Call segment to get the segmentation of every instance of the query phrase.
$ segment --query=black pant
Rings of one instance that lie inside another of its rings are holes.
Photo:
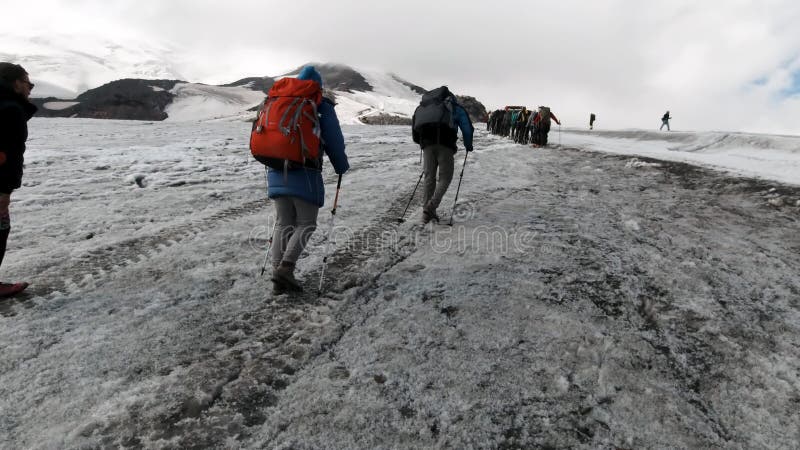
[[[533,138],[533,143],[537,145],[543,146],[547,144],[548,135],[550,128],[549,123],[545,124],[540,124],[535,127]]]
[[[0,190],[0,265],[1,265],[6,251],[7,241],[10,231],[10,215],[9,211],[10,199],[10,191]]]
[[[6,229],[4,230],[0,230],[0,266],[2,266],[2,261],[3,261],[7,246],[7,240],[11,229]]]

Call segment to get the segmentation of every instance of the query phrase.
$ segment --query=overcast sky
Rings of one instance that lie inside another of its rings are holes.
[[[4,27],[41,31],[147,35],[181,49],[180,71],[193,81],[226,82],[246,76],[273,75],[308,61],[340,62],[358,67],[390,71],[427,88],[446,83],[456,92],[475,96],[491,109],[508,104],[547,105],[569,126],[585,126],[590,112],[598,114],[598,128],[658,128],[664,110],[672,111],[674,129],[695,130],[716,129],[800,134],[800,3],[795,0],[665,1],[622,0],[482,1],[454,0],[355,1],[189,0],[36,0],[14,3],[3,0],[4,16],[17,18],[12,24],[3,18]]]

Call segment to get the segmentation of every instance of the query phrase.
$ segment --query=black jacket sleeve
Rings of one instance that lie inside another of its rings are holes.
[[[22,107],[13,103],[7,102],[0,107],[0,151],[5,154],[6,160],[4,164],[0,166],[0,192],[9,193],[21,185],[25,147],[25,142],[27,138],[27,122]]]
[[[420,137],[419,133],[416,129],[415,125],[416,117],[416,110],[412,117],[412,136],[413,142],[419,144],[420,142]]]

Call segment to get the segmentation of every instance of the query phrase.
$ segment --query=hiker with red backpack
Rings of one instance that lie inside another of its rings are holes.
[[[0,266],[4,258],[11,226],[9,209],[12,192],[21,186],[23,171],[23,155],[26,149],[26,142],[28,134],[27,123],[38,109],[29,101],[30,93],[34,86],[30,81],[28,73],[19,65],[3,62],[0,65]],[[23,291],[29,285],[25,283],[0,283],[0,297],[10,297]]]
[[[318,213],[324,202],[324,187],[322,175],[322,154],[326,153],[337,175],[343,175],[349,168],[342,131],[331,99],[323,96],[321,74],[312,66],[305,66],[296,78],[284,78],[277,81],[269,91],[266,99],[253,126],[250,145],[254,157],[267,166],[268,196],[275,205],[276,219],[270,252],[273,270],[272,277],[274,292],[303,291],[302,286],[294,275],[296,263],[316,228]]]
[[[533,147],[539,147],[547,145],[548,135],[551,124],[551,120],[556,122],[557,124],[561,125],[560,121],[557,118],[551,111],[549,107],[545,106],[540,106],[533,119],[534,128],[533,137]]]
[[[458,130],[461,130],[465,148],[467,152],[473,151],[473,126],[466,111],[457,102],[455,97],[445,85],[423,94],[420,105],[416,109],[412,118],[412,137],[414,142],[421,146],[424,156],[424,171],[425,177],[423,211],[423,224],[432,221],[440,221],[436,211],[453,178],[454,170],[454,155],[457,151],[457,142]]]

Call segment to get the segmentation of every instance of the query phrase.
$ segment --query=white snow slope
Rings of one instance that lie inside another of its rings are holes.
[[[342,123],[349,124],[361,124],[360,118],[383,114],[411,118],[422,97],[403,84],[397,81],[392,75],[375,71],[358,70],[374,90],[370,92],[347,92],[335,91],[337,104],[336,109]]]
[[[687,162],[727,171],[737,174],[779,181],[800,186],[800,136],[783,136],[729,132],[665,132],[640,130],[596,131],[591,132],[572,129],[565,129],[563,144],[573,146],[588,147],[593,150],[626,155],[638,155],[673,161]],[[550,135],[550,142],[558,143],[557,129],[552,129]]]
[[[253,119],[255,113],[247,111],[261,102],[267,94],[242,87],[222,87],[191,83],[179,83],[172,91],[176,96],[171,104],[167,107],[168,121],[191,121],[229,118],[235,120]],[[411,118],[416,107],[419,103],[421,96],[397,80],[390,74],[361,70],[360,72],[374,90],[369,92],[360,92],[332,91],[335,96],[337,104],[337,115],[341,124],[362,124],[360,118],[383,114]]]
[[[251,108],[258,105],[264,100],[265,94],[261,92],[241,87],[222,87],[188,83],[179,83],[171,91],[175,96],[172,103],[165,109],[168,116],[167,121],[181,121],[204,120],[231,117],[254,117],[255,113],[246,111]]]
[[[43,34],[30,36],[11,33],[0,33],[0,60],[20,63],[29,73],[36,86],[31,95],[37,97],[54,97],[70,99],[87,90],[121,78],[166,79],[184,79],[173,63],[175,56],[174,50],[163,44],[143,41],[141,37],[134,38],[121,35],[102,37],[95,33]]]
[[[397,223],[420,175],[419,154],[407,127],[344,127],[352,168],[343,178],[335,229],[330,230],[330,201],[320,212],[320,225],[297,267],[308,291],[300,296],[274,295],[268,277],[259,274],[274,215],[264,191],[264,171],[247,152],[249,124],[243,121],[157,123],[35,118],[31,123],[24,186],[13,194],[10,244],[1,279],[32,282],[26,297],[0,301],[0,448],[381,448],[685,448],[752,449],[796,448],[800,439],[800,280],[797,187],[685,166],[593,151],[668,155],[729,154],[784,155],[786,164],[797,164],[791,137],[736,138],[734,144],[694,148],[710,136],[562,133],[562,147],[533,150],[478,131],[474,154],[456,153],[456,177],[439,211],[448,220],[461,171],[465,166],[454,226],[421,226],[419,189],[404,223]],[[322,296],[314,293],[328,239],[333,243]],[[328,165],[324,172],[330,188],[336,180]]]

